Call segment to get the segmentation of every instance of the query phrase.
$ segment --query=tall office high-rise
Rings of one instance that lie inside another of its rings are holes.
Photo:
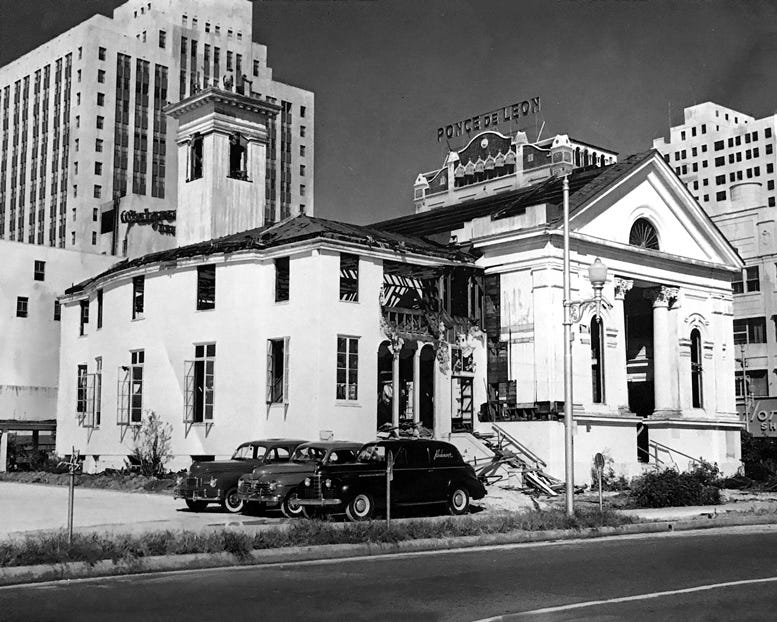
[[[741,412],[749,412],[755,398],[777,395],[777,321],[777,246],[777,220],[774,213],[777,206],[776,172],[777,114],[759,119],[711,102],[707,102],[684,109],[684,124],[669,128],[669,138],[656,138],[652,144],[664,157],[747,264],[742,278],[732,283],[736,366],[735,383],[738,406]]]
[[[112,19],[98,14],[0,69],[0,239],[123,255],[130,224],[118,214],[165,211],[173,221],[176,202],[177,149],[174,140],[178,123],[164,114],[164,107],[209,86],[224,87],[277,104],[281,110],[269,125],[265,201],[265,222],[272,222],[300,212],[313,214],[313,146],[314,100],[311,92],[273,80],[265,46],[252,42],[252,4],[247,0],[131,0],[115,9]],[[139,247],[146,251],[172,246],[169,227],[135,227],[133,234],[141,236]]]

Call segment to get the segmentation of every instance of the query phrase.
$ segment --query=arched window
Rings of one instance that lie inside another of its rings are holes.
[[[600,318],[596,317],[591,321],[590,330],[592,393],[592,399],[593,403],[604,403],[605,399],[604,390],[604,353],[603,326]]]
[[[703,392],[702,381],[703,377],[702,368],[702,345],[700,331],[694,328],[691,332],[691,371],[692,393],[692,406],[700,409],[703,405]]]
[[[651,222],[644,218],[639,218],[633,223],[629,237],[629,244],[632,245],[655,250],[659,250],[659,242],[657,233],[655,228]]]

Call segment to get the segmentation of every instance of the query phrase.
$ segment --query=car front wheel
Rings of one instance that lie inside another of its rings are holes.
[[[350,501],[346,507],[346,514],[349,520],[354,522],[367,520],[371,518],[374,512],[374,502],[371,496],[365,493],[359,493]]]
[[[295,518],[303,516],[303,507],[298,502],[298,495],[296,490],[292,490],[284,499],[281,505],[281,511],[284,516],[288,518]]]
[[[454,486],[450,492],[447,505],[449,513],[453,515],[463,515],[469,510],[470,496],[468,491],[466,488],[459,486]]]
[[[225,510],[231,513],[238,513],[242,511],[244,507],[244,501],[239,498],[237,488],[233,488],[227,491],[222,502],[222,505]]]
[[[204,510],[208,502],[196,500],[186,499],[185,502],[187,506],[190,510],[195,512],[199,512]]]

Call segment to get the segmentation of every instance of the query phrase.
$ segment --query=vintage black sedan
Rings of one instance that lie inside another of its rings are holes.
[[[321,465],[314,474],[304,480],[298,503],[309,513],[338,513],[344,511],[350,521],[368,520],[378,510],[386,510],[386,472],[390,455],[393,462],[391,488],[391,508],[397,507],[430,504],[445,504],[449,512],[454,515],[467,513],[471,499],[480,499],[486,495],[485,487],[478,479],[472,467],[464,462],[457,448],[449,443],[433,440],[415,439],[373,441],[363,446],[354,463]]]
[[[288,462],[295,448],[305,440],[281,439],[274,438],[243,443],[237,448],[230,460],[214,461],[195,461],[184,476],[178,478],[173,494],[174,498],[183,498],[190,509],[194,511],[202,511],[208,503],[220,503],[225,510],[231,513],[237,513],[243,510],[244,502],[238,497],[237,486],[240,476],[263,464]]]
[[[353,461],[362,444],[342,441],[317,441],[302,444],[295,449],[288,463],[271,463],[256,468],[250,473],[240,477],[238,485],[238,497],[246,503],[251,502],[262,504],[266,508],[274,508],[280,506],[282,513],[289,518],[301,516],[303,509],[297,502],[299,485],[304,481],[305,477],[313,474],[318,465],[341,464]]]

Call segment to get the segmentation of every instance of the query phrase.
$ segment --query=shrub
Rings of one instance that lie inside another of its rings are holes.
[[[702,505],[715,505],[721,502],[719,487],[711,482],[718,483],[717,479],[711,479],[711,475],[717,467],[711,469],[703,465],[689,472],[681,473],[673,469],[669,469],[658,472],[650,472],[636,478],[632,482],[630,497],[637,507],[653,508],[679,506]]]
[[[763,437],[755,437],[747,432],[742,432],[742,460],[744,467],[744,475],[753,480],[764,482],[777,475],[777,438]]]
[[[165,474],[164,466],[172,457],[171,441],[172,435],[172,426],[158,417],[154,411],[150,411],[142,421],[136,443],[130,458],[137,462],[143,475],[159,477]]]

